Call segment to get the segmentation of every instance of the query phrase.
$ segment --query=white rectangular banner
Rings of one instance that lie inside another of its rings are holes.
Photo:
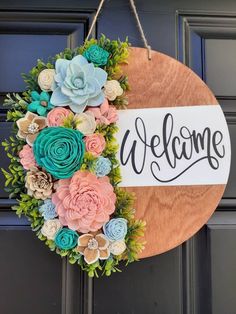
[[[120,148],[118,155],[121,167],[122,181],[120,185],[124,187],[137,186],[190,185],[205,185],[226,184],[229,176],[231,154],[230,139],[227,124],[225,120],[224,115],[219,105],[191,106],[161,108],[141,109],[134,109],[120,110],[118,124],[119,130],[117,137]]]

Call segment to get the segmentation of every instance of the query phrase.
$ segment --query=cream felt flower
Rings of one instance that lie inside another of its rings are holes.
[[[77,249],[80,254],[84,255],[84,259],[87,264],[91,264],[96,262],[99,258],[101,260],[105,260],[109,258],[110,254],[109,247],[108,249],[109,244],[109,240],[102,234],[93,235],[91,234],[85,234],[81,236],[80,236],[78,240],[78,245]]]
[[[106,82],[104,86],[104,93],[106,98],[111,101],[114,101],[117,97],[122,95],[123,94],[123,90],[120,85],[120,83],[116,80],[110,80]]]
[[[22,139],[25,139],[27,143],[31,146],[32,146],[34,141],[41,130],[47,126],[47,122],[45,117],[42,117],[28,111],[25,116],[25,117],[19,119],[16,123],[19,130],[18,131],[17,136]]]
[[[54,240],[55,237],[57,233],[62,227],[61,223],[60,223],[59,219],[50,219],[52,220],[47,220],[45,221],[43,226],[41,230],[41,233],[50,240]]]
[[[119,241],[112,242],[110,243],[109,248],[111,254],[116,255],[114,256],[121,255],[126,249],[126,244],[124,240],[117,240]]]
[[[75,115],[76,126],[77,130],[78,130],[85,135],[88,135],[93,134],[96,128],[96,123],[95,118],[92,112],[87,111],[87,112],[82,113],[78,114]]]
[[[45,69],[41,71],[38,77],[38,85],[40,86],[41,90],[46,91],[50,91],[52,90],[52,86],[54,83],[54,77],[56,73],[54,69]]]

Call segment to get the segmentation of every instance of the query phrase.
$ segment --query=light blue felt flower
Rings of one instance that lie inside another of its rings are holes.
[[[54,218],[58,216],[55,209],[55,205],[52,203],[51,199],[46,199],[43,204],[39,207],[39,212],[41,213],[45,220],[49,220]]]
[[[108,175],[111,170],[111,161],[107,158],[105,158],[101,156],[96,160],[95,165],[95,172],[97,177],[102,177]]]
[[[127,233],[127,220],[123,218],[113,218],[103,226],[103,230],[105,235],[111,242],[124,239]]]
[[[41,116],[46,116],[48,111],[49,111],[54,108],[50,101],[50,95],[46,92],[44,92],[44,91],[39,94],[37,91],[32,91],[31,94],[32,102],[28,105],[27,109],[31,112],[36,113]]]
[[[95,67],[93,63],[89,63],[82,55],[78,55],[71,60],[59,59],[56,61],[55,68],[56,72],[55,79],[55,86],[53,87],[53,91],[51,99],[51,103],[55,106],[68,106],[76,113],[82,113],[87,105],[92,106],[98,106],[102,104],[104,100],[104,94],[102,89],[107,79],[107,73],[103,70],[101,68]]]

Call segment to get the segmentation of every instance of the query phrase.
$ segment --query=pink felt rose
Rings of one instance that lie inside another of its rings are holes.
[[[73,115],[73,113],[69,110],[65,108],[60,108],[58,107],[53,109],[48,113],[47,118],[47,122],[48,126],[52,127],[57,126],[62,126],[63,124],[64,119],[70,115]]]
[[[19,152],[20,162],[22,165],[24,169],[28,170],[33,167],[36,167],[37,165],[34,156],[32,147],[31,147],[27,144],[28,145],[24,145],[22,150]]]
[[[113,106],[109,106],[108,100],[106,98],[105,100],[101,106],[99,107],[89,108],[88,111],[92,112],[94,115],[97,124],[103,124],[108,125],[112,123],[114,123],[118,120],[118,116],[116,108]]]
[[[96,134],[92,134],[85,137],[85,141],[86,151],[91,153],[92,155],[96,157],[100,156],[104,149],[106,145],[105,139],[104,138],[101,134],[95,133]]]
[[[109,216],[114,212],[115,208],[116,196],[112,185],[111,185],[107,176],[100,178],[98,178],[93,174],[88,171],[77,171],[71,179],[63,179],[59,180],[56,192],[52,197],[52,201],[55,205],[61,224],[73,230],[76,230],[81,233],[94,232],[98,230],[109,220]]]

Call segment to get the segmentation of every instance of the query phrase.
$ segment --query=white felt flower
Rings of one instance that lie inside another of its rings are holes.
[[[116,256],[116,255],[120,255],[120,254],[124,253],[124,252],[126,249],[126,244],[124,240],[116,240],[118,241],[111,242],[109,246],[110,253]]]
[[[111,101],[114,101],[117,97],[122,95],[123,94],[123,90],[120,85],[120,83],[116,80],[110,80],[106,82],[104,86],[104,93],[106,98]]]
[[[55,70],[53,69],[45,69],[41,71],[38,77],[38,83],[41,89],[41,90],[46,91],[50,91],[52,90],[52,86],[54,82]]]
[[[47,220],[45,221],[43,226],[41,230],[41,233],[50,240],[54,240],[55,237],[57,233],[62,227],[61,223],[60,223],[59,219],[50,219],[52,220]]]
[[[75,115],[75,119],[77,123],[77,127],[76,125],[77,130],[78,130],[85,135],[88,135],[93,134],[96,128],[96,121],[94,116],[92,112],[86,111],[88,112],[77,114]]]

